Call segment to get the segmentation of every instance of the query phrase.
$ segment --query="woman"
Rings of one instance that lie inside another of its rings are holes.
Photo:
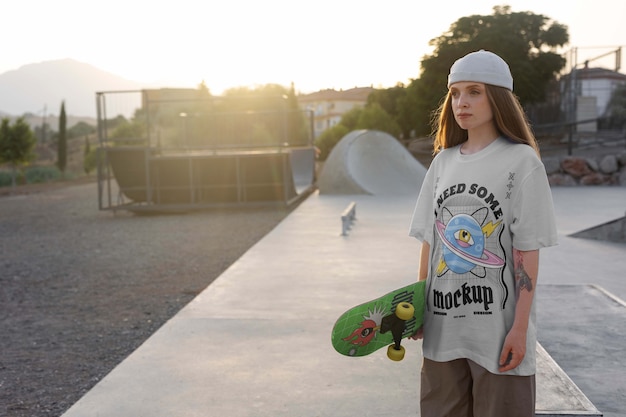
[[[536,330],[533,298],[538,274],[539,249],[556,244],[556,231],[550,190],[537,145],[522,108],[513,92],[513,81],[508,65],[496,54],[482,50],[463,56],[452,65],[448,79],[448,94],[438,112],[434,145],[435,156],[423,183],[410,227],[410,234],[422,241],[418,279],[426,281],[425,325],[415,337],[422,338],[424,359],[421,381],[421,417],[462,416],[493,417],[535,416],[535,362]]]

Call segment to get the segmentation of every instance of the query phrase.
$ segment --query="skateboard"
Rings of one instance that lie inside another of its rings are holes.
[[[332,330],[331,341],[336,351],[344,355],[356,357],[368,355],[381,348],[387,346],[387,356],[394,361],[399,361],[404,358],[405,350],[401,343],[401,339],[411,336],[422,326],[425,297],[425,281],[419,281],[388,293],[381,297],[356,306],[348,310],[338,318]]]

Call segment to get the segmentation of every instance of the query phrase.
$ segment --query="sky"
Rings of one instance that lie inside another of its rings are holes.
[[[220,94],[227,88],[275,83],[288,86],[293,82],[297,93],[308,93],[328,88],[345,89],[368,86],[386,88],[418,78],[421,57],[432,52],[428,41],[441,35],[461,17],[475,14],[491,15],[494,6],[508,4],[514,12],[528,11],[549,17],[569,27],[570,43],[561,51],[571,57],[571,51],[576,47],[578,64],[623,46],[622,66],[626,68],[626,31],[623,27],[626,3],[607,0],[557,2],[543,0],[475,1],[367,0],[319,0],[315,1],[281,0],[182,0],[163,2],[151,0],[55,0],[14,0],[2,7],[0,74],[31,63],[68,58],[87,63],[130,80],[167,87],[196,87],[203,80],[213,94]],[[615,57],[610,54],[606,59],[593,61],[594,65],[613,69]]]

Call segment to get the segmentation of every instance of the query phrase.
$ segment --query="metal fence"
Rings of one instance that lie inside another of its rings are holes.
[[[229,189],[231,202],[240,203],[251,199],[253,191],[258,193],[262,187],[273,190],[283,187],[277,195],[291,196],[293,185],[290,173],[280,176],[280,184],[265,182],[252,187],[244,182],[254,182],[251,173],[253,164],[266,165],[265,169],[276,173],[276,161],[285,166],[282,170],[291,171],[290,160],[295,149],[306,149],[306,155],[313,155],[313,112],[290,108],[284,97],[257,100],[229,98],[199,97],[196,90],[162,90],[96,92],[99,148],[98,179],[100,209],[112,209],[160,204],[167,199],[157,197],[164,195],[164,181],[179,177],[178,182],[167,185],[169,195],[176,193],[193,197],[183,199],[186,204],[198,203],[199,188],[208,196],[208,189]],[[269,192],[255,199],[273,198]],[[228,168],[216,170],[220,163]],[[257,178],[267,174],[258,172]]]
[[[192,96],[195,90],[174,90],[180,94],[153,94],[154,90],[116,91],[96,93],[98,124],[98,134],[101,146],[142,145],[158,148],[162,150],[215,150],[249,148],[308,146],[313,145],[313,119],[311,111],[288,108],[286,102],[274,102],[270,108],[262,108],[258,105],[245,106],[246,98],[238,103],[236,98],[205,98],[179,97],[184,95]],[[233,112],[232,108],[244,108]]]

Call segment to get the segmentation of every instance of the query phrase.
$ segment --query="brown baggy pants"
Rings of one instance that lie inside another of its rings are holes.
[[[437,362],[424,358],[421,376],[421,417],[535,417],[535,376],[498,375],[491,373],[469,359],[460,359],[447,362]]]

